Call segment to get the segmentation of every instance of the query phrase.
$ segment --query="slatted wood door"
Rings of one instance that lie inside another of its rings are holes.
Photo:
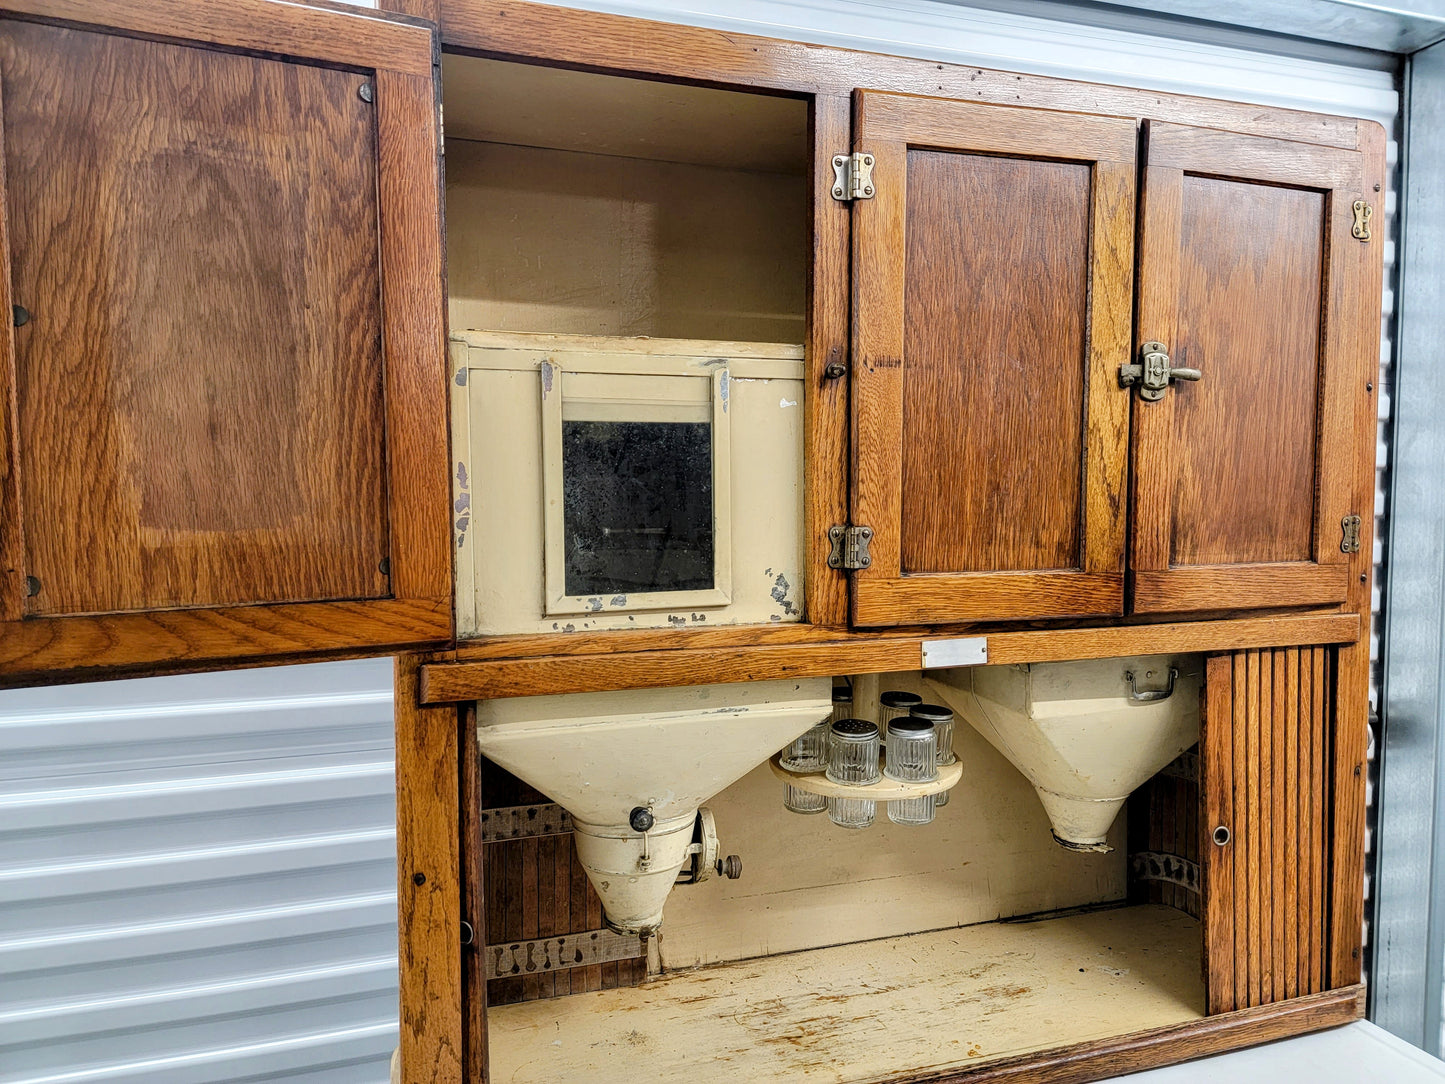
[[[1338,603],[1345,600],[1348,575],[1341,519],[1373,512],[1354,503],[1354,396],[1363,396],[1378,346],[1378,299],[1370,291],[1369,263],[1378,260],[1382,239],[1355,239],[1353,203],[1364,198],[1360,152],[1152,122],[1148,123],[1141,207],[1138,344],[1162,343],[1173,365],[1200,371],[1199,382],[1178,381],[1156,402],[1136,396],[1133,417],[1132,609],[1137,612],[1175,612]]]
[[[1208,661],[1201,745],[1202,873],[1204,900],[1204,956],[1208,1012],[1229,1012],[1318,992],[1330,987],[1328,938],[1332,874],[1330,866],[1334,658],[1329,648],[1284,648],[1213,656]]]
[[[1118,366],[1128,358],[1131,303],[1137,128],[1132,120],[862,91],[855,95],[855,148],[874,156],[875,197],[854,204],[853,413],[852,522],[873,528],[870,565],[853,576],[852,617],[856,626],[1122,613],[1128,397],[1117,387]]]
[[[0,339],[0,671],[20,674],[434,643],[450,639],[451,586],[433,31],[371,15],[257,0],[216,7],[196,0],[21,0],[22,19],[0,15],[4,175],[0,308],[18,315]]]

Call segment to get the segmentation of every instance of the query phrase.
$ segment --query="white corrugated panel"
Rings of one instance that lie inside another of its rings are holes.
[[[0,1084],[203,1084],[262,1080],[315,1084],[383,1084],[397,1033],[397,995],[392,668],[387,659],[0,692]]]

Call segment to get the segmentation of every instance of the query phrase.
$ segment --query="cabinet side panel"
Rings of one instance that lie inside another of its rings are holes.
[[[1079,568],[1085,345],[1089,265],[1090,168],[1083,164],[910,149],[908,166],[901,569],[906,573]]]
[[[1186,174],[1184,184],[1177,342],[1171,359],[1175,366],[1200,369],[1202,381],[1174,386],[1176,463],[1171,564],[1178,566],[1312,560],[1316,465],[1314,459],[1320,379],[1320,323],[1325,197],[1320,193]]]
[[[26,611],[41,615],[386,596],[387,527],[384,503],[375,111],[358,93],[367,77],[310,66],[34,24],[6,21],[0,28],[14,299],[32,314],[16,335],[20,455],[28,465],[21,497],[26,526],[26,569],[40,584]]]

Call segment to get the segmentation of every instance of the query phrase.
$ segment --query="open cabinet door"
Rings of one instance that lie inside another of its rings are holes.
[[[1128,397],[1118,388],[1117,371],[1129,354],[1137,126],[1130,120],[864,91],[855,93],[855,150],[873,156],[874,195],[853,205],[853,524],[872,529],[869,562],[854,573],[851,604],[853,623],[862,626],[1122,613]]]
[[[1132,608],[1136,612],[1155,613],[1340,603],[1346,599],[1351,518],[1373,514],[1353,504],[1356,450],[1352,395],[1362,395],[1377,352],[1378,300],[1366,287],[1381,241],[1369,241],[1368,210],[1354,211],[1364,196],[1360,152],[1152,122],[1148,123],[1140,228],[1139,377],[1133,420]]]
[[[0,11],[0,108],[4,159],[0,310],[16,314],[0,341],[0,676],[9,680],[434,644],[451,638],[451,580],[434,30],[414,22],[266,0],[23,0]]]

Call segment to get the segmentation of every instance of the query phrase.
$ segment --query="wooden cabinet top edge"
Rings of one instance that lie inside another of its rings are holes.
[[[1155,119],[1354,150],[1362,146],[1361,126],[1374,123],[1346,117],[1098,83],[1022,74],[933,60],[897,56],[517,0],[440,0],[442,47],[485,56],[617,74],[801,96],[847,96],[856,88],[1111,116]]]
[[[199,5],[181,0],[6,0],[0,6],[0,17],[15,16],[65,24],[87,26],[156,39],[254,52],[431,78],[436,48],[436,28],[426,21],[391,12],[338,3],[314,4],[289,0],[233,0],[223,5]]]
[[[464,700],[852,674],[920,670],[922,642],[943,634],[835,633],[832,639],[731,646],[696,646],[665,650],[608,651],[466,661],[459,649],[458,661],[433,663],[422,667],[421,702],[437,704]],[[1290,617],[1248,618],[1141,626],[996,632],[987,635],[990,665],[1184,652],[1205,653],[1237,649],[1357,642],[1362,624],[1355,614],[1318,614]]]

